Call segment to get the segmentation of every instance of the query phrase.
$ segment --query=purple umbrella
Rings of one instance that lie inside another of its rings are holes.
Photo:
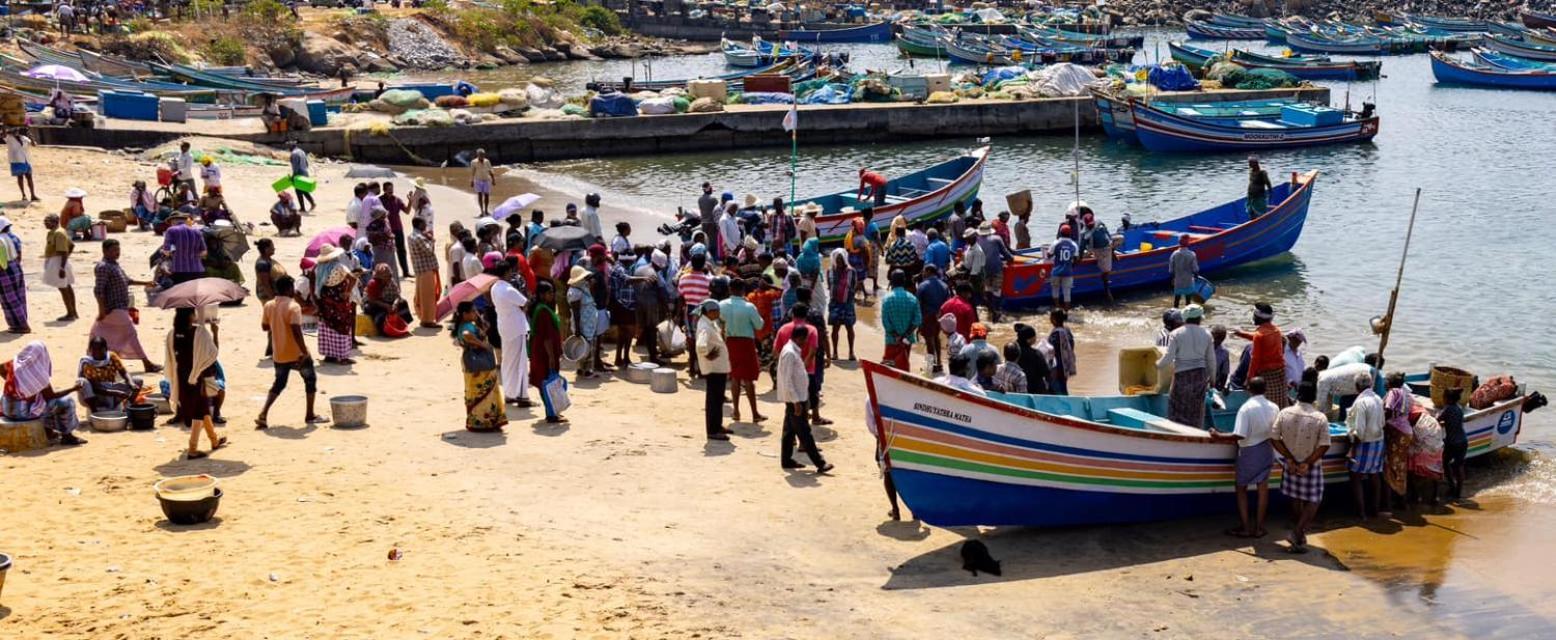
[[[223,278],[205,277],[176,284],[157,294],[152,302],[153,306],[165,309],[186,308],[196,308],[230,302],[242,301],[249,292],[239,285]]]
[[[42,78],[62,81],[83,82],[89,79],[78,70],[62,65],[46,64],[32,68],[22,74],[34,78]]]

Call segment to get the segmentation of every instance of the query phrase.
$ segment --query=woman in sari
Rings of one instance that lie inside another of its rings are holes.
[[[1404,373],[1390,373],[1387,379],[1388,392],[1384,400],[1386,451],[1384,478],[1397,502],[1405,499],[1408,489],[1408,464],[1413,438],[1413,430],[1410,423],[1410,416],[1414,403],[1410,393],[1406,387]]]
[[[831,326],[832,354],[839,353],[839,337],[842,329],[846,329],[849,349],[848,361],[855,360],[854,352],[856,312],[854,297],[854,291],[857,281],[857,272],[850,266],[847,252],[840,248],[832,250],[829,274],[828,305],[828,322]]]
[[[542,282],[549,283],[553,291],[565,290],[565,285],[555,272],[557,260],[553,251],[538,246],[529,250],[529,263],[532,270],[537,284],[536,294],[538,297],[538,284]],[[548,303],[559,313],[562,324],[562,335],[571,335],[570,329],[571,323],[570,310],[563,300]]]
[[[473,432],[489,432],[500,431],[508,422],[500,385],[494,350],[480,326],[479,315],[471,301],[463,301],[458,304],[451,330],[456,343],[462,350],[461,362],[464,375],[466,420],[466,429]]]
[[[845,235],[843,247],[846,252],[847,262],[854,271],[854,283],[857,288],[863,289],[863,282],[868,276],[868,268],[873,260],[871,243],[866,235],[866,220],[863,216],[852,219],[850,229]],[[866,297],[870,297],[870,292],[866,292]]]
[[[1416,496],[1417,489],[1424,495],[1425,501],[1433,505],[1438,505],[1438,483],[1443,477],[1443,448],[1445,432],[1438,420],[1429,411],[1425,411],[1420,405],[1415,405],[1412,410],[1412,440],[1408,468],[1412,483],[1412,497]]]
[[[561,316],[554,307],[556,297],[554,285],[550,279],[541,279],[537,284],[536,302],[531,311],[530,332],[530,363],[529,370],[530,384],[542,390],[542,400],[546,398],[543,385],[552,374],[560,374],[563,327]],[[543,401],[547,423],[559,423],[567,420],[558,413],[554,412],[549,401]],[[531,251],[532,260],[536,254]]]
[[[26,284],[23,270],[21,244],[20,238],[13,232],[11,221],[0,215],[0,306],[3,310],[9,333],[16,334],[30,333],[26,292]]]
[[[199,450],[199,437],[202,429],[211,442],[213,451],[226,445],[229,441],[215,432],[211,400],[220,393],[217,377],[218,348],[213,334],[206,328],[206,324],[195,319],[195,308],[176,308],[173,327],[167,335],[165,368],[169,389],[169,400],[174,410],[174,422],[183,424],[190,429],[190,438],[186,454],[188,459],[206,458],[208,454]]]
[[[401,296],[399,284],[394,272],[393,259],[374,266],[372,277],[366,287],[363,302],[363,310],[372,320],[376,330],[382,337],[397,338],[410,336],[409,323],[412,318],[407,301]]]
[[[355,362],[349,357],[352,349],[356,315],[355,305],[352,300],[352,293],[356,280],[347,265],[340,261],[346,252],[339,248],[330,248],[318,258],[313,282],[315,303],[319,315],[318,349],[325,363],[351,365]]]

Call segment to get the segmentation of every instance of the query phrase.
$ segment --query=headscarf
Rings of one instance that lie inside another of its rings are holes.
[[[972,340],[986,339],[988,335],[988,327],[982,323],[975,322],[971,327],[969,335]]]
[[[905,239],[907,234],[908,226],[906,218],[902,215],[898,215],[892,220],[890,230],[885,244],[889,247],[899,240]]]
[[[1018,323],[1014,326],[1017,338],[1016,343],[1020,353],[1017,363],[1026,376],[1028,383],[1027,393],[1043,393],[1047,391],[1046,382],[1050,373],[1046,357],[1036,348],[1030,344],[1037,336],[1035,328],[1023,323]]]
[[[337,259],[318,263],[315,269],[315,280],[314,287],[316,296],[322,296],[327,288],[339,285],[348,277],[348,269]]]
[[[782,315],[787,316],[788,312],[798,301],[798,289],[803,286],[803,282],[798,271],[789,271],[785,277],[783,293],[781,299],[782,311]]]
[[[7,391],[20,398],[29,398],[35,396],[49,386],[52,373],[52,363],[47,347],[43,341],[35,340],[24,346],[12,361],[8,377],[5,383]]]
[[[530,250],[528,260],[532,271],[540,277],[554,279],[554,277],[551,272],[554,260],[554,254],[551,250],[541,247],[535,247]]]
[[[861,218],[854,218],[850,224],[850,230],[845,234],[844,243],[844,248],[850,253],[855,253],[865,249],[865,244],[862,240],[866,227],[865,221]]]
[[[956,332],[957,328],[957,317],[949,312],[939,317],[939,325],[943,333],[948,334],[952,334]]]
[[[815,238],[809,238],[804,244],[800,255],[797,261],[797,267],[802,275],[812,276],[820,273],[821,268],[820,247],[819,239]]]
[[[840,304],[848,302],[852,297],[853,292],[852,269],[847,260],[847,252],[841,248],[836,248],[831,252],[829,264],[832,282],[831,301]]]

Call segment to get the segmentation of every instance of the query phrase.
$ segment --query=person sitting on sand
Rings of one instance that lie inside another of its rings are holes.
[[[22,348],[13,360],[0,364],[0,372],[4,377],[4,390],[0,400],[0,412],[7,421],[18,422],[42,420],[46,429],[57,436],[63,445],[78,445],[87,442],[73,435],[79,424],[75,402],[70,395],[81,389],[79,385],[63,390],[55,390],[51,385],[52,364],[47,346],[41,341],[33,341]]]
[[[224,198],[221,187],[214,186],[207,189],[206,194],[199,199],[196,205],[202,221],[205,225],[210,225],[219,220],[233,220],[233,215]]]
[[[365,288],[362,306],[363,312],[371,318],[378,333],[383,337],[396,338],[410,336],[408,327],[412,317],[408,304],[401,294],[398,282],[393,273],[393,261],[389,260],[376,265],[373,270],[372,277]]]
[[[131,208],[142,230],[151,228],[156,223],[156,215],[159,208],[153,193],[147,186],[146,182],[142,180],[137,180],[133,184],[130,196]]]
[[[80,359],[78,370],[78,382],[80,403],[92,412],[103,410],[122,410],[136,398],[144,387],[143,382],[130,376],[119,355],[109,351],[107,340],[100,336],[89,338],[88,354]]]
[[[270,217],[272,224],[276,227],[278,236],[294,236],[301,235],[302,222],[300,213],[293,201],[292,194],[286,191],[280,191],[277,200],[270,210]]]

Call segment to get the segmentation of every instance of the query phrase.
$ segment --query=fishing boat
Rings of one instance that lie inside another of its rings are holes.
[[[1211,273],[1282,255],[1295,244],[1303,230],[1317,174],[1316,170],[1275,184],[1269,194],[1270,207],[1266,214],[1250,220],[1246,211],[1246,198],[1239,198],[1199,212],[1163,222],[1148,223],[1117,232],[1124,240],[1115,253],[1109,286],[1113,292],[1141,288],[1164,289],[1170,280],[1168,262],[1182,235],[1187,234],[1203,273]],[[1052,266],[1041,248],[1019,251],[1014,262],[1006,267],[1003,286],[1004,306],[1013,309],[1030,309],[1051,303],[1049,276]],[[1072,294],[1077,299],[1101,295],[1104,290],[1095,260],[1089,256],[1075,266]]]
[[[104,75],[111,76],[142,78],[154,74],[147,64],[85,50],[78,51],[82,66],[87,70]]]
[[[1455,18],[1436,16],[1406,15],[1407,22],[1442,31],[1469,33],[1482,33],[1488,30],[1487,21],[1478,19]]]
[[[1167,420],[1167,396],[1159,394],[1091,397],[990,393],[986,396],[969,393],[871,361],[862,361],[870,410],[895,488],[915,517],[932,526],[1024,526],[1047,527],[1145,522],[1227,513],[1231,493],[1235,490],[1236,444],[1212,441],[1204,429]],[[1518,442],[1528,390],[1520,388],[1517,396],[1465,415],[1469,457],[1481,456]],[[1321,459],[1324,481],[1331,485],[1347,481],[1346,456],[1348,445],[1343,424],[1330,424],[1332,443]],[[1247,394],[1238,391],[1225,397],[1226,408],[1209,412],[1213,428],[1228,433]],[[1277,464],[1268,483],[1277,488],[1283,472]]]
[[[1551,27],[1556,27],[1556,14],[1548,14],[1525,10],[1520,13],[1520,18],[1523,24],[1531,29],[1535,29]]]
[[[1370,141],[1379,131],[1379,118],[1371,112],[1371,105],[1364,105],[1363,114],[1353,115],[1332,108],[1309,105],[1291,105],[1284,107],[1282,116],[1279,120],[1250,119],[1232,122],[1198,120],[1170,113],[1138,100],[1130,103],[1139,142],[1148,150],[1158,152],[1241,152]]]
[[[1282,71],[1301,79],[1326,79],[1361,80],[1380,77],[1381,61],[1359,61],[1349,60],[1341,61],[1309,59],[1303,56],[1282,57],[1265,55],[1243,50],[1234,50],[1229,53],[1233,62],[1250,69],[1274,69]]]
[[[151,68],[158,73],[170,77],[184,79],[198,86],[245,95],[269,94],[284,97],[302,97],[332,101],[347,101],[355,90],[350,87],[331,89],[324,89],[314,86],[284,85],[212,73],[184,65],[174,65],[151,63]]]
[[[1544,46],[1556,46],[1556,28],[1547,28],[1540,30],[1527,30],[1523,37],[1527,42]]]
[[[1521,39],[1530,30],[1520,24],[1509,22],[1492,21],[1487,23],[1487,33],[1505,36],[1510,38]]]
[[[803,29],[778,31],[781,40],[806,43],[883,43],[892,40],[892,25],[886,21],[872,24],[835,29],[819,30],[809,30]]]
[[[1062,43],[1091,48],[1141,48],[1144,43],[1144,34],[1114,36],[1077,33],[1053,28],[1021,25],[1016,33],[1026,40]]]
[[[1217,25],[1202,21],[1189,21],[1184,25],[1190,39],[1227,40],[1263,40],[1267,36],[1263,27],[1230,27]]]
[[[1298,103],[1295,97],[1257,100],[1214,102],[1185,102],[1158,100],[1149,101],[1155,107],[1185,117],[1211,120],[1236,121],[1251,119],[1279,119],[1284,106]],[[1106,133],[1112,139],[1138,143],[1135,133],[1135,126],[1128,99],[1117,97],[1102,91],[1093,91],[1094,101],[1099,113],[1099,118]]]
[[[1375,56],[1384,54],[1388,49],[1386,41],[1375,37],[1355,37],[1339,38],[1320,35],[1314,33],[1292,31],[1287,33],[1285,43],[1295,51],[1330,54],[1361,55]]]
[[[1028,62],[1041,63],[1066,62],[1083,65],[1094,65],[1115,62],[1127,62],[1133,58],[1135,49],[1093,49],[1070,46],[1052,47],[1011,38],[997,40],[975,34],[963,33],[956,38],[946,42],[946,54],[951,61],[964,64],[1006,66],[1023,64]]]
[[[1512,39],[1497,35],[1489,35],[1482,41],[1485,48],[1502,53],[1527,59],[1544,62],[1556,62],[1556,45],[1544,45]]]
[[[1551,70],[1556,71],[1556,62],[1542,62],[1500,53],[1482,48],[1476,48],[1471,50],[1476,62],[1484,65],[1513,70]]]
[[[990,147],[984,146],[932,167],[891,179],[886,186],[886,204],[877,206],[872,199],[859,200],[857,189],[795,201],[790,210],[801,211],[812,205],[821,209],[816,219],[817,232],[823,244],[832,244],[842,241],[852,222],[864,208],[872,208],[872,221],[883,228],[900,214],[912,225],[928,224],[949,214],[956,202],[968,202],[976,196],[980,187]]]
[[[708,77],[667,80],[632,80],[632,90],[645,90],[658,91],[671,88],[685,88],[689,82],[700,80],[722,80],[731,91],[741,89],[745,78],[754,75],[773,75],[777,74],[788,75],[794,80],[802,80],[814,75],[814,67],[796,59],[785,59],[774,64],[762,67],[740,70],[730,73]],[[620,86],[612,82],[595,82],[585,85],[590,91],[603,86]],[[809,70],[808,74],[798,71],[802,68]]]
[[[947,42],[952,38],[951,34],[942,28],[932,25],[906,25],[895,41],[899,50],[911,56],[930,57],[942,58],[946,57]]]
[[[803,48],[792,49],[787,46],[780,46],[768,41],[754,38],[751,45],[746,45],[726,39],[722,41],[723,54],[728,65],[738,67],[756,67],[770,65],[784,58],[796,56],[814,57],[815,51]]]
[[[1211,24],[1226,27],[1250,29],[1262,29],[1269,21],[1268,19],[1258,18],[1236,14],[1216,12],[1209,21]]]
[[[1528,69],[1517,70],[1482,64],[1471,61],[1457,60],[1442,52],[1431,52],[1432,71],[1439,84],[1453,84],[1486,87],[1556,91],[1556,70]]]

